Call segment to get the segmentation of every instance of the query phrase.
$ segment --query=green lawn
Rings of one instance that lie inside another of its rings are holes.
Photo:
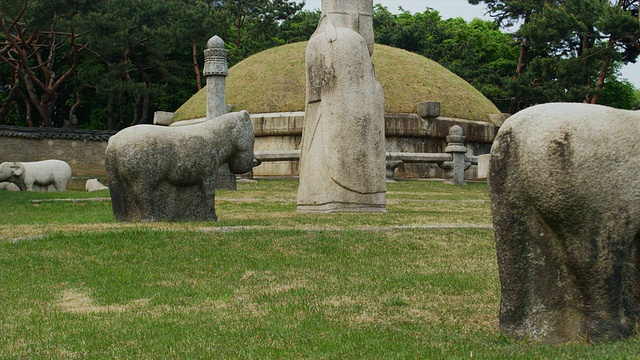
[[[136,358],[141,359],[283,358],[414,359],[542,359],[639,359],[640,336],[624,342],[593,345],[578,343],[556,347],[503,338],[498,331],[499,284],[486,184],[474,183],[462,188],[431,181],[404,181],[388,185],[388,213],[313,215],[295,213],[296,180],[260,180],[257,184],[241,183],[237,192],[220,191],[217,195],[218,222],[132,224],[115,223],[109,201],[36,202],[32,200],[108,197],[108,192],[26,193],[0,192],[0,341],[0,359]]]

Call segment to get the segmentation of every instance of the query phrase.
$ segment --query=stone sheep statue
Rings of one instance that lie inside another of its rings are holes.
[[[573,341],[599,341],[629,338],[640,320],[640,189],[636,172],[640,172],[640,112],[615,109],[597,105],[556,103],[534,106],[510,117],[500,129],[492,147],[488,178],[491,201],[501,286],[500,330],[507,335],[550,343]]]
[[[20,191],[19,187],[13,183],[9,182],[0,182],[0,190],[12,191],[17,192],[15,191]]]
[[[214,197],[218,169],[221,164],[227,163],[231,172],[237,174],[248,172],[252,169],[253,161],[254,132],[250,117],[246,110],[221,116],[199,124],[175,127],[165,127],[150,125],[138,125],[124,129],[110,138],[106,151],[106,165],[114,215],[119,221],[165,221],[188,220],[216,220]]]
[[[0,165],[0,182],[10,182],[16,184],[21,191],[66,191],[67,184],[72,175],[72,169],[66,162],[59,160],[45,160],[34,162],[5,162]]]

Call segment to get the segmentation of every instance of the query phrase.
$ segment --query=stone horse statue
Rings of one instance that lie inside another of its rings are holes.
[[[246,111],[223,115],[199,124],[175,127],[164,127],[152,125],[139,125],[127,128],[110,138],[106,151],[106,167],[109,177],[113,211],[117,220],[126,221],[217,220],[214,203],[216,181],[219,165],[227,163],[231,172],[237,174],[249,172],[253,165],[254,132],[250,117]]]

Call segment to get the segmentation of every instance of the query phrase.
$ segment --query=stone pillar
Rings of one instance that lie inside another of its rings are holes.
[[[489,166],[491,155],[489,154],[478,155],[478,179],[486,179],[489,173]]]
[[[224,42],[220,37],[216,35],[209,39],[207,46],[208,48],[204,50],[205,61],[203,74],[206,78],[207,94],[207,105],[206,114],[208,120],[214,118],[226,114],[225,87],[226,78],[228,75],[228,66],[227,62],[228,50],[226,50]]]
[[[208,40],[207,47],[204,51],[205,60],[203,73],[206,78],[207,95],[206,106],[206,115],[208,121],[227,113],[225,90],[226,78],[228,75],[228,66],[227,62],[228,50],[226,50],[224,41],[216,35]],[[236,176],[229,171],[228,164],[224,164],[219,167],[218,178],[216,184],[216,189],[237,190]]]
[[[465,170],[470,167],[471,163],[466,161],[466,154],[467,150],[464,144],[464,139],[465,139],[463,130],[459,125],[455,125],[450,128],[449,134],[446,138],[448,144],[444,151],[452,155],[452,160],[445,162],[440,167],[445,170],[445,182],[454,185],[466,185],[464,178]]]

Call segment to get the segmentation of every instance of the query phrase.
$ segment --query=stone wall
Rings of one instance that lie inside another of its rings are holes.
[[[103,178],[107,175],[104,166],[104,154],[108,138],[115,132],[56,129],[32,129],[17,127],[0,126],[0,162],[9,161],[35,161],[49,159],[58,159],[66,161],[71,165],[74,177],[94,177]],[[412,152],[443,153],[446,146],[446,137],[451,126],[458,125],[464,129],[468,155],[488,154],[497,129],[493,124],[466,120],[439,117],[433,118],[422,118],[416,114],[386,114],[386,130],[387,152]],[[304,112],[263,114],[251,115],[256,136],[255,151],[281,150],[300,150]],[[396,170],[396,178],[443,178],[443,171],[434,165],[417,164],[405,164]],[[265,162],[254,169],[254,176],[298,176],[298,161],[287,162]],[[477,171],[475,165],[465,173],[468,179],[475,179]]]
[[[74,177],[103,177],[106,173],[104,166],[104,155],[108,138],[116,132],[105,131],[91,131],[64,129],[52,129],[0,126],[0,162],[11,161],[27,162],[54,159],[66,161],[71,166]]]

